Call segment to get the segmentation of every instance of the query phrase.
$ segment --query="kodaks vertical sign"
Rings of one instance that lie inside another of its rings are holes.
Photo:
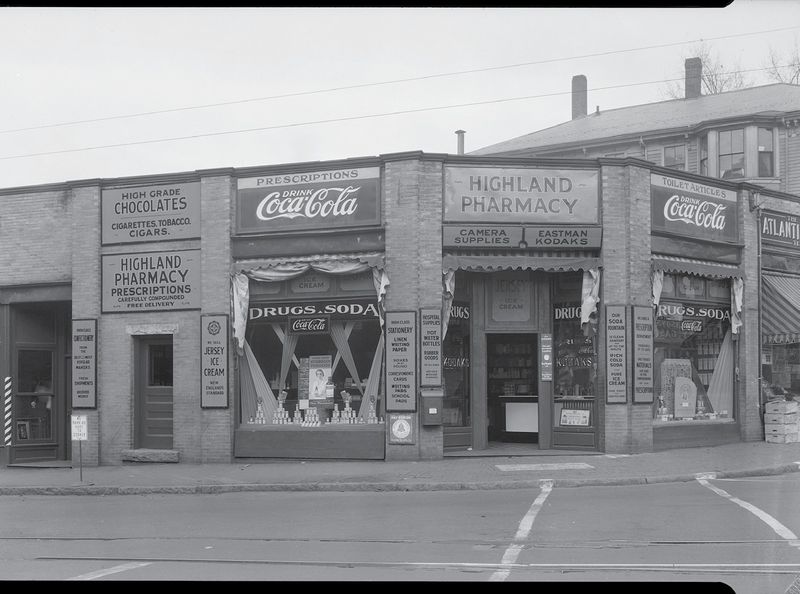
[[[112,244],[197,238],[201,236],[200,203],[200,186],[198,182],[105,189],[102,192],[102,244]]]
[[[652,230],[709,241],[734,242],[739,241],[738,210],[737,192],[731,190],[658,174],[651,174],[651,212]]]
[[[132,312],[195,309],[201,308],[201,249],[185,250],[102,255],[102,313]]]
[[[346,169],[278,174],[238,179],[237,185],[236,232],[242,234],[379,225],[381,221],[379,187],[380,167],[366,167]]]

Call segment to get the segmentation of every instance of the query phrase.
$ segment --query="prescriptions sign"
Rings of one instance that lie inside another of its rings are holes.
[[[200,186],[198,182],[106,189],[102,190],[102,244],[114,244],[196,238],[200,237]]]

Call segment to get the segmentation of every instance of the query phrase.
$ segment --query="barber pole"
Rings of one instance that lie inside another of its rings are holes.
[[[6,376],[4,383],[4,445],[7,447],[11,445],[12,435],[12,410],[11,405],[12,401],[11,392],[11,378]]]

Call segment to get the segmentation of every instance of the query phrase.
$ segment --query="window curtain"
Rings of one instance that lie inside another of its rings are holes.
[[[277,401],[248,342],[244,340],[243,345],[243,354],[239,368],[239,378],[241,397],[242,421],[246,422],[256,416],[259,400],[261,401],[266,419],[271,419],[277,407]]]
[[[663,288],[664,270],[654,270],[652,276],[652,294],[653,304],[655,308],[658,308]]]
[[[451,269],[443,272],[443,300],[441,320],[441,343],[443,344],[447,332],[450,314],[450,309],[454,298],[455,284],[455,270]]]
[[[739,330],[743,323],[741,319],[741,314],[743,302],[743,279],[739,277],[735,277],[731,279],[731,330],[733,334],[738,334]]]
[[[367,381],[366,387],[358,413],[358,417],[362,418],[366,417],[369,409],[368,401],[374,398],[376,415],[380,416],[379,407],[379,391],[381,383],[384,347],[384,335],[381,333],[378,341]]]
[[[728,330],[725,334],[709,385],[707,396],[714,412],[719,413],[726,409],[732,415],[733,403],[733,394],[734,390],[733,381],[734,353],[733,354],[732,330]]]
[[[599,268],[591,268],[583,271],[582,287],[581,310],[581,325],[584,329],[585,334],[597,322],[596,318],[591,318],[597,311],[597,305],[599,301],[600,275]]]
[[[361,381],[348,342],[348,338],[345,332],[344,322],[331,321],[330,326],[330,335],[347,369],[357,384],[358,390],[361,395],[363,401],[364,392],[361,386]]]

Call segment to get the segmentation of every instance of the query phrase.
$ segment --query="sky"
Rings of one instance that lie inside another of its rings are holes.
[[[770,84],[763,71],[770,49],[787,56],[800,42],[800,0],[736,0],[725,8],[78,8],[0,7],[0,186],[4,188],[90,179],[162,174],[215,168],[264,166],[371,156],[408,151],[457,153],[457,130],[464,130],[466,153],[571,119],[571,78],[578,73],[587,77],[589,111],[668,100],[666,80],[684,80],[684,62],[703,39],[726,69],[744,69],[752,84]]]

